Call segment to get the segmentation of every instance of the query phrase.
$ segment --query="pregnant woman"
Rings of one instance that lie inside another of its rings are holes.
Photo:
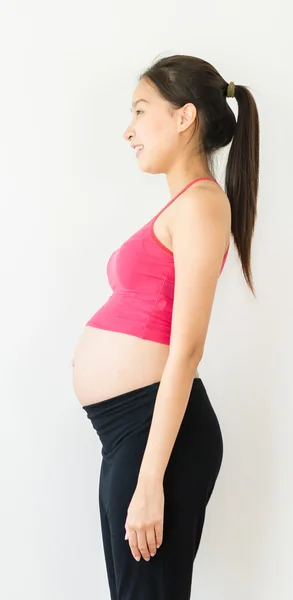
[[[113,294],[87,323],[78,343],[73,360],[73,384],[76,395],[101,442],[102,461],[99,482],[99,506],[104,553],[111,600],[186,600],[190,598],[194,560],[200,544],[206,509],[222,464],[223,444],[220,426],[206,388],[197,370],[202,358],[218,279],[226,260],[232,233],[247,284],[254,295],[250,262],[250,253],[257,206],[259,159],[259,120],[255,101],[247,87],[226,82],[211,64],[194,56],[177,55],[158,60],[140,76],[132,98],[132,117],[123,137],[134,148],[140,170],[149,174],[165,173],[171,199],[154,217],[112,253],[107,266],[107,274]],[[230,143],[224,191],[214,178],[211,164],[214,152]],[[235,96],[238,103],[238,121],[226,98]],[[218,355],[221,360],[221,348],[219,344]]]

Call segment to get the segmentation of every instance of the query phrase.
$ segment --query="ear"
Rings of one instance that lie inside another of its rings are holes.
[[[190,103],[187,103],[180,109],[179,114],[179,118],[178,129],[179,131],[183,131],[189,128],[192,123],[196,120],[197,116],[197,110],[194,104]]]

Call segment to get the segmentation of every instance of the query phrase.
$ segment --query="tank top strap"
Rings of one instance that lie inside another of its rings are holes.
[[[155,215],[151,220],[152,221],[156,220],[159,215],[171,204],[185,191],[193,184],[199,181],[204,180],[209,180],[213,181],[218,185],[219,185],[217,181],[213,178],[209,177],[200,177],[190,182],[181,190]]]

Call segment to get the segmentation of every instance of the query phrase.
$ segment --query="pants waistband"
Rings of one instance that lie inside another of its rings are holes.
[[[152,418],[156,397],[160,382],[154,382],[154,383],[129,391],[94,404],[86,405],[82,407],[85,411],[100,439],[103,446],[102,452],[103,456],[107,453],[111,452],[124,439],[134,434],[140,435],[144,435],[149,429]],[[201,378],[195,378],[192,386],[192,390],[204,390],[204,386]]]

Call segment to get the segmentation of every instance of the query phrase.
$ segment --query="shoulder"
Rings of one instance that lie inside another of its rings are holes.
[[[187,189],[173,204],[173,210],[169,212],[168,227],[168,232],[172,241],[175,236],[186,235],[187,231],[193,231],[195,235],[199,230],[206,229],[207,236],[211,236],[213,231],[217,232],[217,236],[224,239],[224,246],[228,245],[230,240],[231,226],[231,208],[229,200],[225,192],[220,186],[213,182],[207,181],[203,181]]]

